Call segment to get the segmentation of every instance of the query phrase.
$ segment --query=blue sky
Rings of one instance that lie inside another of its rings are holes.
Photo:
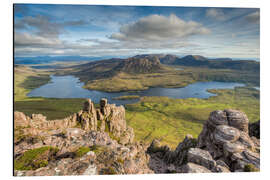
[[[15,50],[15,56],[67,56],[71,55],[90,56],[131,56],[139,54],[152,53],[166,53],[181,56],[189,54],[197,54],[209,57],[254,58],[259,58],[260,40],[260,10],[249,8],[214,8],[192,7],[122,6],[103,6],[81,5],[68,5],[16,4],[14,10],[14,25],[15,36],[14,40]]]

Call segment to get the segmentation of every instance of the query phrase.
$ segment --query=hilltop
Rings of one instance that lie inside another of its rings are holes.
[[[173,55],[166,55],[166,56],[159,58],[162,60],[160,60],[163,64],[172,65],[177,65],[195,67],[207,67],[213,69],[228,69],[239,70],[243,70],[247,71],[247,70],[255,72],[259,72],[260,68],[260,63],[256,61],[248,60],[233,60],[229,58],[220,58],[212,59],[208,58],[198,55],[188,55],[181,58],[178,57]]]
[[[161,64],[159,58],[154,56],[155,57],[147,57],[143,58],[135,57],[129,58],[120,62],[116,67],[111,70],[114,71],[129,73],[135,73],[133,74],[140,73],[156,73],[164,71],[166,71],[168,68]]]
[[[117,106],[108,103],[106,99],[100,99],[99,108],[95,108],[91,100],[89,99],[84,103],[83,110],[63,119],[48,121],[45,116],[38,114],[33,114],[29,117],[20,112],[14,112],[15,139],[14,146],[14,158],[15,176],[66,175],[122,174],[163,173],[179,173],[242,172],[259,171],[260,167],[260,142],[258,134],[259,128],[259,123],[249,125],[249,121],[244,112],[230,109],[213,111],[205,123],[202,131],[197,139],[187,134],[183,142],[179,143],[176,149],[172,149],[166,145],[160,145],[159,141],[154,139],[151,144],[134,141],[134,137],[133,128],[126,125],[125,110],[124,106]]]
[[[219,59],[211,59],[198,55],[190,55],[180,58],[174,55],[166,54],[144,54],[124,59],[118,58],[107,59],[73,66],[56,71],[56,74],[61,75],[74,75],[80,78],[85,84],[84,88],[109,92],[144,90],[150,87],[183,87],[189,84],[199,81],[210,81],[233,82],[237,82],[249,84],[255,86],[259,86],[260,68],[260,62],[241,60],[235,61],[227,58]]]

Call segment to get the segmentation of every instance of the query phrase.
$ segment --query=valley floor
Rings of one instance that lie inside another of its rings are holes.
[[[210,112],[221,108],[221,110],[231,108],[240,110],[246,113],[250,122],[254,122],[260,120],[260,92],[252,88],[246,87],[243,87],[232,90],[208,90],[219,95],[206,99],[198,99],[194,98],[186,99],[172,99],[165,97],[143,97],[137,104],[126,105],[126,118],[129,125],[134,128],[136,139],[149,142],[154,138],[158,138],[162,142],[164,141],[172,147],[175,147],[179,141],[183,140],[186,134],[191,134],[196,138],[201,131],[203,124],[207,119]],[[31,90],[49,81],[49,72],[34,72],[28,69],[15,69],[15,82],[14,87],[15,91],[14,96],[14,110],[23,112],[28,115],[35,113],[40,113],[45,115],[50,120],[63,118],[80,110],[82,104],[85,99],[67,99],[45,98],[30,98],[25,95]]]

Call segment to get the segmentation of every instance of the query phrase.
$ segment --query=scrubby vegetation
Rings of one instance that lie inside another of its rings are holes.
[[[15,74],[14,81],[14,110],[23,112],[29,116],[34,113],[41,113],[46,116],[49,120],[67,117],[68,116],[78,111],[85,99],[74,99],[70,98],[64,99],[51,98],[33,97],[28,97],[26,96],[31,90],[49,82],[50,78],[50,73],[45,71],[39,70],[35,70],[28,67],[22,66],[16,66],[14,70]]]
[[[79,111],[85,99],[70,99],[44,98],[28,98],[27,100],[23,101],[15,101],[14,105],[14,110],[17,111],[23,112],[27,115],[29,116],[34,113],[40,113],[46,116],[48,120],[51,120],[64,118],[70,115]]]
[[[88,147],[82,147],[78,148],[75,152],[76,157],[81,157],[90,151],[90,148]]]
[[[257,172],[261,171],[252,164],[247,164],[246,166],[245,164],[244,171],[247,172]]]
[[[25,153],[14,161],[14,166],[15,170],[33,170],[37,169],[41,167],[44,167],[48,165],[48,161],[53,158],[58,151],[58,149],[53,147],[46,146],[44,147],[38,148],[26,151]]]
[[[201,132],[203,124],[207,119],[210,112],[220,109],[221,110],[231,108],[240,110],[246,113],[251,123],[260,119],[260,112],[259,91],[253,89],[253,88],[242,87],[231,90],[209,90],[213,93],[217,93],[218,96],[211,97],[208,99],[199,99],[195,98],[183,99],[173,99],[166,97],[142,97],[140,101],[136,104],[126,105],[126,118],[129,125],[134,128],[137,140],[144,140],[150,142],[153,138],[157,138],[167,143],[172,147],[176,147],[178,142],[182,141],[187,134],[190,134],[197,138],[199,132]]]
[[[173,68],[165,72],[159,73],[141,74],[137,74],[119,73],[113,76],[92,80],[86,76],[78,75],[86,84],[85,84],[84,88],[104,91],[111,92],[127,91],[142,90],[148,89],[150,87],[183,87],[189,84],[199,81],[210,81],[233,82],[238,82],[259,86],[259,73],[251,73],[247,71],[243,71],[227,69],[214,69],[195,67],[184,67],[180,66],[177,68],[183,68],[183,70],[176,70]]]
[[[121,96],[113,98],[113,99],[118,100],[123,100],[134,99],[138,99],[141,97],[137,95],[129,95],[127,96]]]
[[[26,100],[27,100],[27,98],[26,94],[30,92],[32,90],[40,86],[49,82],[50,80],[49,73],[50,75],[50,73],[40,70],[37,71],[28,67],[22,66],[15,66],[14,72],[14,97],[15,101]]]
[[[90,151],[96,152],[94,153],[97,155],[98,155],[106,150],[106,147],[98,146],[99,145],[94,145],[90,147]]]
[[[244,87],[231,90],[232,89],[223,90],[208,90],[218,95],[207,99],[198,99],[194,98],[184,99],[172,99],[165,97],[141,97],[138,103],[130,105],[126,105],[126,118],[129,125],[134,128],[137,140],[141,140],[150,141],[154,138],[158,138],[162,141],[163,139],[173,147],[184,138],[187,133],[197,137],[202,128],[204,121],[207,120],[209,113],[217,109],[223,109],[230,108],[242,110],[248,115],[250,122],[254,122],[260,119],[259,113],[260,109],[260,92],[250,87]],[[67,99],[45,98],[32,98],[26,97],[27,87],[33,87],[33,85],[26,86],[25,80],[28,78],[28,73],[20,73],[17,68],[15,71],[15,97],[15,110],[23,112],[28,115],[35,113],[40,113],[45,115],[50,120],[64,118],[80,110],[85,99]],[[236,76],[233,70],[212,70],[200,68],[185,68],[185,70],[171,71],[174,73],[169,73],[163,76],[158,73],[154,74],[142,74],[136,75],[122,76],[120,81],[133,82],[127,85],[121,82],[114,83],[115,87],[111,86],[112,81],[108,79],[100,82],[109,81],[105,86],[96,85],[101,88],[110,87],[117,90],[121,86],[128,88],[129,86],[136,89],[145,88],[148,86],[158,85],[159,83],[166,82],[174,85],[174,81],[178,81],[185,85],[197,79],[208,80],[217,80],[230,81]],[[245,72],[242,72],[241,78],[250,79],[251,74],[245,77]],[[135,82],[139,82],[138,86],[133,86]],[[198,78],[190,71],[197,73]],[[255,74],[253,78],[259,82]],[[179,80],[175,79],[176,73]],[[141,86],[142,83],[147,86]],[[179,83],[175,86],[180,86]]]

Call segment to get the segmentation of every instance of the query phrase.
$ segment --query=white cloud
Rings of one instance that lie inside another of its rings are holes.
[[[124,25],[121,27],[119,33],[112,34],[110,38],[121,41],[139,42],[144,41],[165,41],[170,40],[181,39],[189,37],[195,35],[200,35],[209,34],[210,30],[206,28],[201,24],[193,21],[185,21],[179,18],[176,15],[172,14],[168,17],[160,15],[153,15],[144,17],[133,23]]]
[[[35,29],[35,33],[39,35],[39,36],[50,37],[56,37],[64,32],[64,27],[71,26],[78,26],[86,24],[86,22],[82,20],[71,21],[55,22],[50,21],[50,20],[48,17],[39,15],[34,17],[30,16],[26,16],[21,19],[17,20],[15,23],[15,30],[24,29],[24,30],[29,29]]]
[[[209,8],[211,9],[207,9],[206,13],[206,17],[208,17],[218,20],[222,21],[226,19],[226,17],[224,13],[221,9],[213,8]]]
[[[16,31],[14,38],[15,46],[39,46],[37,47],[44,46],[53,46],[60,45],[62,42],[57,38],[49,38],[32,34],[26,33],[17,33]]]

